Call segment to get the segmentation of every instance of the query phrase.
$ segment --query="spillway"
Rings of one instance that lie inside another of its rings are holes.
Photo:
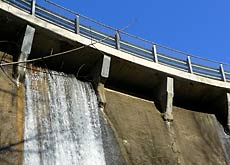
[[[47,164],[45,165],[60,164],[67,164],[101,165],[105,164],[105,157],[103,147],[102,134],[99,117],[97,98],[95,93],[90,83],[79,81],[73,76],[51,71],[47,74],[42,72],[35,72],[31,71],[26,74],[25,85],[26,83],[26,102],[24,120],[25,120],[24,127],[24,147],[23,164],[26,165]]]

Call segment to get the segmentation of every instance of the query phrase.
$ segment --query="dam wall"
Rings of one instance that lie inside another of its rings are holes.
[[[118,139],[124,148],[124,151],[130,164],[225,164],[225,154],[218,131],[223,131],[216,119],[214,115],[206,113],[196,112],[186,109],[174,106],[173,108],[174,114],[174,121],[171,123],[167,123],[162,120],[161,114],[152,101],[145,100],[107,89],[106,92],[107,103],[105,112],[113,125],[118,136]]]
[[[23,141],[24,113],[24,97],[25,99],[24,90],[24,85],[18,87],[13,80],[13,65],[0,70],[0,85],[1,83],[0,92],[0,126],[0,164],[22,164],[23,145]],[[2,62],[10,62],[13,60],[11,55],[1,52],[0,54],[0,58]]]
[[[88,82],[82,82],[73,76],[51,71],[28,65],[26,72],[26,79],[24,83],[18,85],[15,80],[13,69],[12,67],[2,69],[0,77],[1,83],[0,94],[1,98],[0,107],[1,114],[0,139],[0,164],[77,164],[124,164],[123,158],[120,151],[117,141],[113,133],[103,116],[102,112],[98,112],[98,106],[97,97],[94,91],[92,84]],[[13,61],[11,56],[5,53],[1,53],[2,63]]]
[[[162,114],[153,101],[140,98],[130,95],[105,88],[106,105],[104,110],[99,112],[99,116],[101,132],[104,153],[104,157],[106,164],[202,164],[228,164],[228,157],[229,137],[224,132],[222,127],[213,114],[198,112],[174,106],[173,105],[174,122],[163,121]],[[30,90],[33,91],[33,96],[29,95],[28,90],[28,84],[21,84],[21,89],[16,86],[5,74],[1,72],[1,80],[2,84],[0,93],[1,97],[4,102],[1,102],[1,138],[0,164],[25,164],[25,156],[39,154],[41,160],[38,162],[44,162],[47,160],[45,155],[52,155],[55,145],[48,146],[54,139],[59,129],[66,138],[71,135],[67,127],[64,126],[67,121],[63,120],[62,127],[58,128],[48,124],[50,119],[48,117],[55,121],[55,110],[63,116],[68,113],[73,115],[70,121],[77,122],[81,119],[76,119],[73,114],[77,112],[78,108],[73,108],[81,105],[82,101],[76,101],[72,102],[65,101],[59,102],[58,100],[66,98],[72,99],[70,94],[58,92],[55,96],[50,97],[49,91],[50,89],[49,81],[55,81],[56,90],[61,91],[64,86],[65,90],[70,89],[73,84],[68,82],[69,76],[61,78],[65,85],[59,84],[57,80],[58,76],[66,76],[62,73],[54,72],[48,72],[44,69],[29,66],[26,72],[31,74],[30,78],[31,86]],[[31,112],[35,115],[32,120],[36,119],[38,123],[34,127],[32,122],[28,126],[28,116]],[[31,142],[38,140],[43,149],[39,149],[35,146],[31,148]],[[52,110],[50,106],[54,100],[61,107],[58,111],[57,107]],[[87,151],[88,146],[84,147],[78,152]],[[10,76],[12,73],[12,69],[5,70]],[[70,145],[67,145],[63,150],[71,150]],[[32,135],[28,136],[27,129],[31,130]],[[74,93],[78,93],[78,89],[72,89]],[[61,146],[68,143],[63,141]],[[64,108],[72,105],[72,108]],[[52,164],[52,158],[48,161]],[[39,163],[32,159],[32,162]],[[49,127],[48,132],[45,130]],[[76,131],[80,128],[76,127]],[[48,140],[51,137],[52,141]],[[65,160],[66,164],[69,161]]]
[[[223,69],[225,65],[221,64],[219,69],[211,69],[216,75],[210,77],[210,68],[192,63],[190,59],[182,62],[187,69],[176,68],[161,62],[159,56],[178,62],[177,58],[170,58],[159,53],[154,45],[150,58],[143,57],[129,51],[124,51],[123,43],[117,35],[115,45],[98,42],[91,44],[96,40],[78,31],[74,31],[46,19],[37,11],[42,10],[32,2],[33,10],[28,12],[28,1],[19,1],[25,5],[23,10],[15,1],[0,1],[0,52],[0,79],[1,83],[0,90],[0,110],[1,114],[0,137],[0,164],[60,164],[64,162],[68,164],[89,164],[93,162],[97,164],[230,164],[229,146],[230,118],[230,94],[229,72]],[[205,74],[198,74],[193,68],[198,67],[206,69]],[[76,18],[76,26],[80,22]]]

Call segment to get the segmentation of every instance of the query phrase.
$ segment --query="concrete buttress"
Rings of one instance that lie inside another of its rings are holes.
[[[163,81],[161,85],[161,87],[159,93],[159,102],[161,107],[162,115],[163,119],[167,121],[173,121],[173,117],[172,113],[173,107],[174,88],[174,79],[170,77],[166,77]]]
[[[103,55],[103,56],[96,65],[93,69],[92,73],[91,73],[93,77],[94,86],[95,86],[98,97],[99,107],[103,109],[104,109],[106,102],[105,92],[104,89],[104,85],[106,81],[109,76],[110,66],[111,61],[111,57],[107,56],[108,55]]]
[[[22,62],[27,60],[29,55],[31,51],[33,41],[35,30],[36,29],[32,27],[28,25],[27,25],[25,33],[22,44],[21,49],[21,53],[18,59],[18,62]],[[25,69],[26,63],[20,63],[17,68],[17,84],[18,84],[24,80]]]

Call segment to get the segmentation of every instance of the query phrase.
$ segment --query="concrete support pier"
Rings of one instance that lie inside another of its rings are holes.
[[[27,25],[21,48],[21,53],[18,59],[19,62],[25,61],[27,60],[29,55],[31,51],[33,41],[35,30],[36,29],[32,27],[28,25]],[[20,81],[21,83],[24,79],[26,64],[27,63],[20,63],[17,68],[17,83],[18,85]]]
[[[103,57],[97,64],[93,70],[94,71],[90,74],[93,74],[94,85],[95,85],[98,97],[99,107],[100,108],[104,109],[106,103],[106,99],[104,89],[104,84],[105,84],[108,77],[109,77],[110,65],[111,61],[111,57],[107,56],[108,55],[103,55]]]
[[[166,77],[163,81],[161,85],[161,87],[159,93],[159,102],[161,107],[162,115],[163,119],[166,121],[173,121],[173,117],[172,113],[173,109],[173,105],[174,89],[174,79],[170,77]]]
[[[228,114],[227,112],[228,116],[227,119],[227,126],[229,131],[230,129],[230,93],[225,94],[227,95],[227,110]]]

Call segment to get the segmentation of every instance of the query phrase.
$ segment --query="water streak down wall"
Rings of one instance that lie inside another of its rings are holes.
[[[216,126],[217,122],[214,115],[204,113],[196,112],[176,107],[174,107],[174,115],[175,119],[169,128],[166,123],[162,120],[161,115],[155,106],[154,102],[145,100],[111,90],[106,90],[107,103],[104,116],[106,120],[99,116],[93,119],[96,125],[101,127],[101,135],[96,137],[102,137],[98,144],[103,145],[104,155],[104,160],[106,164],[122,164],[118,150],[121,150],[125,160],[125,164],[175,164],[179,163],[184,164],[226,164],[224,151],[219,137],[218,130],[223,138],[226,146],[229,146],[229,138],[225,134],[221,134],[222,128]],[[61,143],[60,148],[72,141],[67,138],[65,139],[61,136],[68,137],[72,134],[77,134],[76,130],[71,131],[67,128],[69,120],[60,120],[68,116],[67,107],[81,106],[76,104],[70,98],[74,96],[77,89],[71,90],[71,86],[77,85],[77,79],[68,77],[58,76],[38,72],[34,72],[29,69],[27,72],[31,73],[30,78],[30,82],[25,85],[32,86],[30,95],[32,95],[37,102],[33,102],[27,95],[27,105],[29,104],[33,107],[31,111],[22,113],[24,98],[20,95],[21,88],[17,88],[1,71],[0,78],[1,83],[0,98],[1,96],[0,107],[1,114],[0,137],[1,141],[0,146],[0,164],[22,164],[22,161],[27,162],[26,158],[30,154],[35,157],[37,163],[46,162],[51,164],[57,154],[64,154],[67,162],[79,161],[81,158],[72,160],[71,151],[77,151],[73,148],[80,143],[69,146],[74,146],[69,152],[53,154],[55,148],[53,139],[55,134],[59,136],[57,143]],[[28,138],[26,135],[22,141],[24,123],[25,121],[25,128],[28,131],[28,120],[23,120],[29,118],[28,114],[36,114],[32,120],[37,121],[37,125],[33,124],[29,125],[30,129],[35,128],[33,131],[24,134],[38,132]],[[84,88],[91,85],[80,82],[78,86],[83,91],[84,98],[89,97],[93,91],[90,87],[88,91]],[[50,122],[50,112],[55,112],[52,117],[54,125],[63,122],[62,128],[56,131]],[[60,111],[56,111],[51,107],[50,100],[56,107],[63,107]],[[5,70],[11,75],[13,69],[9,67]],[[36,142],[34,148],[29,148],[30,143]],[[112,136],[108,137],[110,133],[115,133],[117,140]],[[75,156],[83,153],[81,149]],[[65,106],[61,100],[65,100],[67,103]],[[55,161],[61,162],[61,157]],[[53,159],[47,160],[48,155]],[[85,102],[86,107],[91,104]],[[78,113],[70,110],[69,113]],[[118,148],[116,140],[120,143]],[[49,82],[54,82],[52,87]],[[48,93],[52,89],[52,95]],[[68,92],[61,94],[63,90]],[[62,82],[55,80],[59,78]],[[108,122],[112,129],[108,127]],[[86,111],[88,116],[90,112]],[[55,86],[59,86],[58,90]],[[21,156],[24,156],[24,161]],[[112,163],[107,160],[112,160]],[[54,73],[59,75],[61,73]],[[47,134],[47,127],[49,129]]]
[[[44,74],[41,72],[32,72],[31,74],[27,74],[26,79],[26,101],[25,122],[24,137],[25,141],[24,146],[24,159],[23,164],[79,164],[91,165],[92,163],[96,165],[101,165],[105,164],[105,160],[103,147],[101,127],[100,125],[98,109],[97,98],[94,91],[89,83],[85,83],[78,81],[75,77],[55,72],[50,72],[50,74]]]

